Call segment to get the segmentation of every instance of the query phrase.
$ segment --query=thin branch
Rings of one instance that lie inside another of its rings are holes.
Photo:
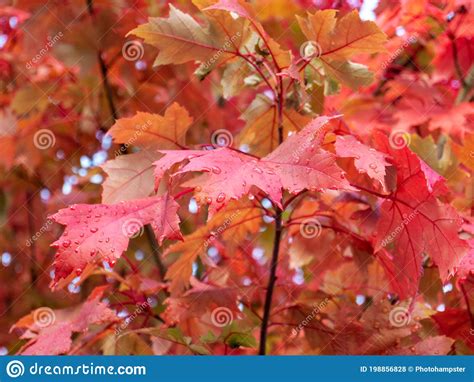
[[[113,91],[109,81],[108,68],[103,58],[101,49],[99,48],[97,53],[97,57],[101,74],[104,91],[110,110],[111,116],[114,122],[119,118],[119,114],[113,98]],[[163,280],[166,273],[166,268],[161,259],[159,245],[152,228],[150,225],[145,225],[145,233],[150,245],[153,257],[158,269],[161,277]],[[93,0],[87,0],[87,9],[92,21],[94,21],[94,17]],[[128,152],[127,146],[121,145],[120,154]]]
[[[279,252],[283,228],[282,223],[282,211],[279,207],[275,207],[275,233],[273,245],[273,251],[270,268],[270,273],[265,297],[264,310],[261,326],[259,349],[259,355],[266,355],[266,342],[272,303],[273,293],[277,279],[276,274],[278,262]],[[278,132],[279,144],[283,143],[283,118],[284,96],[283,83],[280,77],[279,82],[279,94],[277,106],[278,106]]]
[[[35,235],[35,228],[33,217],[34,210],[33,201],[33,194],[29,192],[26,193],[27,215],[28,227],[30,238],[33,238]],[[38,273],[36,263],[36,245],[35,240],[31,240],[30,251],[31,249],[31,258],[30,271],[31,285],[35,285],[38,278]]]

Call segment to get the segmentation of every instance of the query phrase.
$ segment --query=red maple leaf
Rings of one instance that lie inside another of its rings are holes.
[[[87,332],[89,325],[116,321],[117,317],[113,311],[107,307],[105,303],[100,301],[102,297],[105,287],[99,287],[94,289],[88,299],[79,307],[73,310],[52,310],[48,308],[40,308],[19,320],[12,328],[12,330],[22,330],[27,329],[21,337],[29,339],[20,352],[24,355],[55,355],[67,353],[70,350],[72,342],[71,336],[75,333]]]
[[[384,185],[386,171],[385,168],[390,165],[386,160],[387,156],[370,147],[365,145],[360,142],[353,136],[337,136],[335,146],[337,155],[341,157],[349,157],[354,158],[354,166],[361,172],[366,173],[369,177],[378,181],[383,185]]]
[[[319,117],[314,120],[298,133],[289,137],[286,141],[270,154],[260,159],[229,148],[205,151],[191,150],[178,150],[160,151],[164,156],[155,163],[156,167],[155,176],[158,185],[163,176],[173,165],[186,161],[174,174],[177,175],[195,171],[205,173],[198,177],[187,181],[181,185],[195,188],[197,198],[202,202],[209,204],[211,213],[217,211],[232,199],[237,199],[252,192],[252,188],[256,187],[268,195],[276,204],[280,205],[283,189],[293,193],[297,193],[305,189],[351,189],[341,169],[337,166],[335,155],[320,148],[321,141],[324,136],[323,126],[329,121],[329,117]]]
[[[423,253],[430,255],[440,270],[441,279],[445,280],[451,275],[463,256],[468,251],[467,242],[460,239],[458,233],[463,221],[456,211],[450,206],[439,202],[435,197],[439,192],[438,188],[444,186],[444,182],[437,179],[433,185],[433,177],[427,177],[422,161],[406,147],[397,149],[390,146],[386,137],[382,135],[375,136],[382,150],[391,156],[397,172],[397,189],[392,195],[386,197],[381,207],[381,214],[377,229],[377,236],[375,240],[375,251],[381,251],[385,249],[391,254],[393,262],[387,269],[392,285],[402,298],[416,293],[422,270]],[[383,254],[384,258],[383,264],[387,264],[387,256]]]
[[[167,195],[165,196],[157,196],[114,204],[97,204],[93,205],[83,204],[73,205],[58,212],[52,216],[52,220],[67,226],[62,235],[52,246],[57,248],[54,264],[55,273],[54,286],[60,280],[75,272],[80,275],[88,263],[107,262],[113,266],[116,261],[127,248],[130,238],[136,237],[147,223],[151,225],[160,243],[166,238],[175,239],[181,238],[179,227],[179,219],[177,212],[179,205]]]

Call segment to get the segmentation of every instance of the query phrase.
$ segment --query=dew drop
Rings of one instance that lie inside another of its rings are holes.
[[[226,195],[223,193],[219,193],[219,194],[216,199],[216,200],[218,203],[222,203],[225,199]]]
[[[96,233],[98,230],[98,228],[94,227],[92,228],[90,228],[90,232],[92,233]]]
[[[62,242],[62,246],[65,248],[67,248],[71,245],[71,241],[70,240],[66,240]]]

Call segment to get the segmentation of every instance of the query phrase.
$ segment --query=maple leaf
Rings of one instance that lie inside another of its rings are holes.
[[[456,274],[463,280],[467,279],[471,274],[474,274],[474,247],[471,247],[471,248],[467,254],[462,258],[457,268],[457,270]],[[471,246],[474,246],[474,242],[472,242]]]
[[[174,102],[170,107],[167,108],[163,116],[141,112],[130,118],[120,118],[110,129],[107,134],[111,135],[115,142],[128,145],[134,145],[146,149],[166,149],[183,148],[185,144],[186,133],[191,125],[193,121],[186,109]]]
[[[384,186],[385,182],[385,175],[386,173],[385,168],[390,165],[386,160],[387,155],[379,152],[374,149],[367,146],[358,141],[354,136],[337,136],[335,146],[337,155],[341,157],[350,157],[355,159],[354,162],[355,167],[360,171],[366,173],[369,177],[378,181]]]
[[[361,87],[369,85],[373,82],[374,76],[365,65],[349,61],[332,61],[328,60],[323,62],[323,65],[327,74],[336,80],[356,90]]]
[[[283,188],[292,193],[297,193],[305,189],[351,189],[341,170],[336,164],[334,155],[321,149],[321,129],[331,119],[327,117],[319,117],[314,120],[298,133],[291,136],[273,152],[261,159],[227,148],[207,151],[187,150],[179,151],[159,151],[165,156],[154,163],[157,167],[155,174],[158,185],[164,173],[174,165],[188,160],[174,175],[197,171],[205,173],[198,177],[184,182],[182,186],[195,188],[196,196],[201,202],[209,204],[211,214],[221,208],[231,199],[237,199],[252,192],[252,188],[256,187],[266,193],[272,201],[280,205]]]
[[[165,238],[174,239],[180,239],[179,220],[177,213],[179,205],[167,195],[127,201],[127,203],[90,205],[84,204],[73,205],[68,208],[63,209],[51,216],[52,220],[66,226],[62,236],[51,245],[57,249],[54,262],[55,276],[53,286],[73,272],[80,275],[89,263],[106,262],[112,266],[127,248],[130,238],[138,235],[146,224],[150,223],[160,244]]]
[[[259,156],[268,154],[278,146],[278,122],[276,105],[268,98],[262,95],[258,95],[252,102],[240,118],[246,121],[246,126],[238,135],[237,140],[239,144],[248,144],[252,153]],[[294,110],[290,109],[283,111],[283,136],[285,137],[295,132],[299,131],[310,122],[310,118],[300,114]]]
[[[94,289],[86,301],[72,310],[67,309],[59,310],[54,310],[47,308],[39,308],[28,315],[20,319],[10,330],[26,330],[21,338],[28,339],[28,341],[19,352],[23,355],[56,355],[68,353],[71,348],[72,342],[72,335],[76,333],[83,333],[87,331],[89,326],[105,323],[117,321],[118,319],[114,312],[107,307],[106,303],[101,302],[104,291],[106,287],[99,287]]]
[[[471,321],[469,313],[465,309],[447,308],[444,312],[439,312],[432,316],[433,319],[439,328],[441,333],[452,338],[463,341],[474,350],[474,337],[472,333]]]
[[[181,323],[194,319],[201,321],[204,316],[215,309],[222,309],[224,307],[226,310],[231,312],[232,316],[236,318],[240,313],[237,304],[237,298],[239,294],[239,289],[235,287],[225,287],[212,285],[203,283],[191,277],[190,283],[192,288],[179,297],[169,297],[166,301],[167,307],[164,316],[169,324]]]
[[[394,285],[404,285],[404,289],[396,291],[404,298],[408,293],[415,294],[417,290],[422,268],[422,257],[423,253],[430,255],[439,268],[442,280],[446,280],[453,272],[454,268],[458,265],[468,248],[467,243],[459,238],[458,232],[462,224],[462,220],[453,207],[441,203],[436,199],[437,187],[442,187],[444,182],[430,184],[431,177],[426,175],[427,171],[419,158],[406,147],[397,150],[390,146],[386,137],[379,134],[376,137],[382,150],[391,156],[397,171],[397,188],[393,195],[389,196],[382,204],[375,242],[375,250],[379,251],[385,248],[393,257],[393,267],[387,271]]]
[[[469,169],[474,172],[474,133],[466,133],[464,145],[460,145],[453,143],[453,148],[462,163]]]
[[[203,27],[194,19],[170,4],[169,18],[149,18],[148,23],[139,26],[128,33],[144,39],[145,42],[156,47],[160,50],[154,64],[155,66],[171,64],[180,64],[190,61],[199,61],[203,63],[208,63],[213,66],[237,54],[238,47],[242,45],[249,36],[247,25],[244,19],[238,20],[222,16],[219,23],[210,19],[210,25]]]
[[[116,203],[122,201],[137,199],[149,196],[153,191],[154,186],[153,173],[154,166],[153,165],[154,158],[151,153],[145,150],[137,153],[120,156],[113,160],[107,161],[101,168],[106,172],[107,177],[103,184],[102,203]]]
[[[343,60],[351,58],[354,55],[360,53],[377,53],[385,50],[384,45],[386,41],[386,36],[373,21],[361,21],[357,11],[350,12],[338,19],[336,10],[322,10],[312,14],[308,14],[306,19],[297,16],[298,22],[303,32],[308,39],[317,43],[321,50],[319,55],[321,58],[333,60]]]
[[[433,336],[425,339],[411,346],[407,346],[390,352],[390,355],[421,355],[425,356],[430,355],[444,355],[448,354],[451,350],[454,340],[445,336]]]
[[[249,20],[251,25],[252,25],[260,36],[264,39],[266,46],[269,50],[267,55],[271,56],[278,70],[280,70],[289,66],[291,61],[291,51],[283,50],[278,43],[269,36],[261,24],[257,19],[256,15],[251,5],[241,0],[219,0],[214,4],[203,9],[205,11],[211,11],[220,10],[228,12],[232,15],[238,15],[245,19]]]
[[[375,53],[385,51],[384,44],[387,38],[374,22],[361,20],[357,11],[352,11],[338,19],[336,10],[322,10],[312,14],[308,13],[306,18],[296,16],[302,31],[316,51],[315,56],[321,61],[326,73],[331,77],[346,84],[354,89],[368,85],[373,81],[373,75],[365,65],[348,61],[352,56],[362,53]]]

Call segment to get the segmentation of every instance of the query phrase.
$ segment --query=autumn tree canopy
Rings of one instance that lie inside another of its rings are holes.
[[[207,0],[152,2],[140,0],[98,0],[40,1],[12,0],[0,8],[0,108],[1,316],[0,351],[4,354],[213,354],[474,354],[474,169],[472,3],[466,0],[357,1],[267,0]]]

